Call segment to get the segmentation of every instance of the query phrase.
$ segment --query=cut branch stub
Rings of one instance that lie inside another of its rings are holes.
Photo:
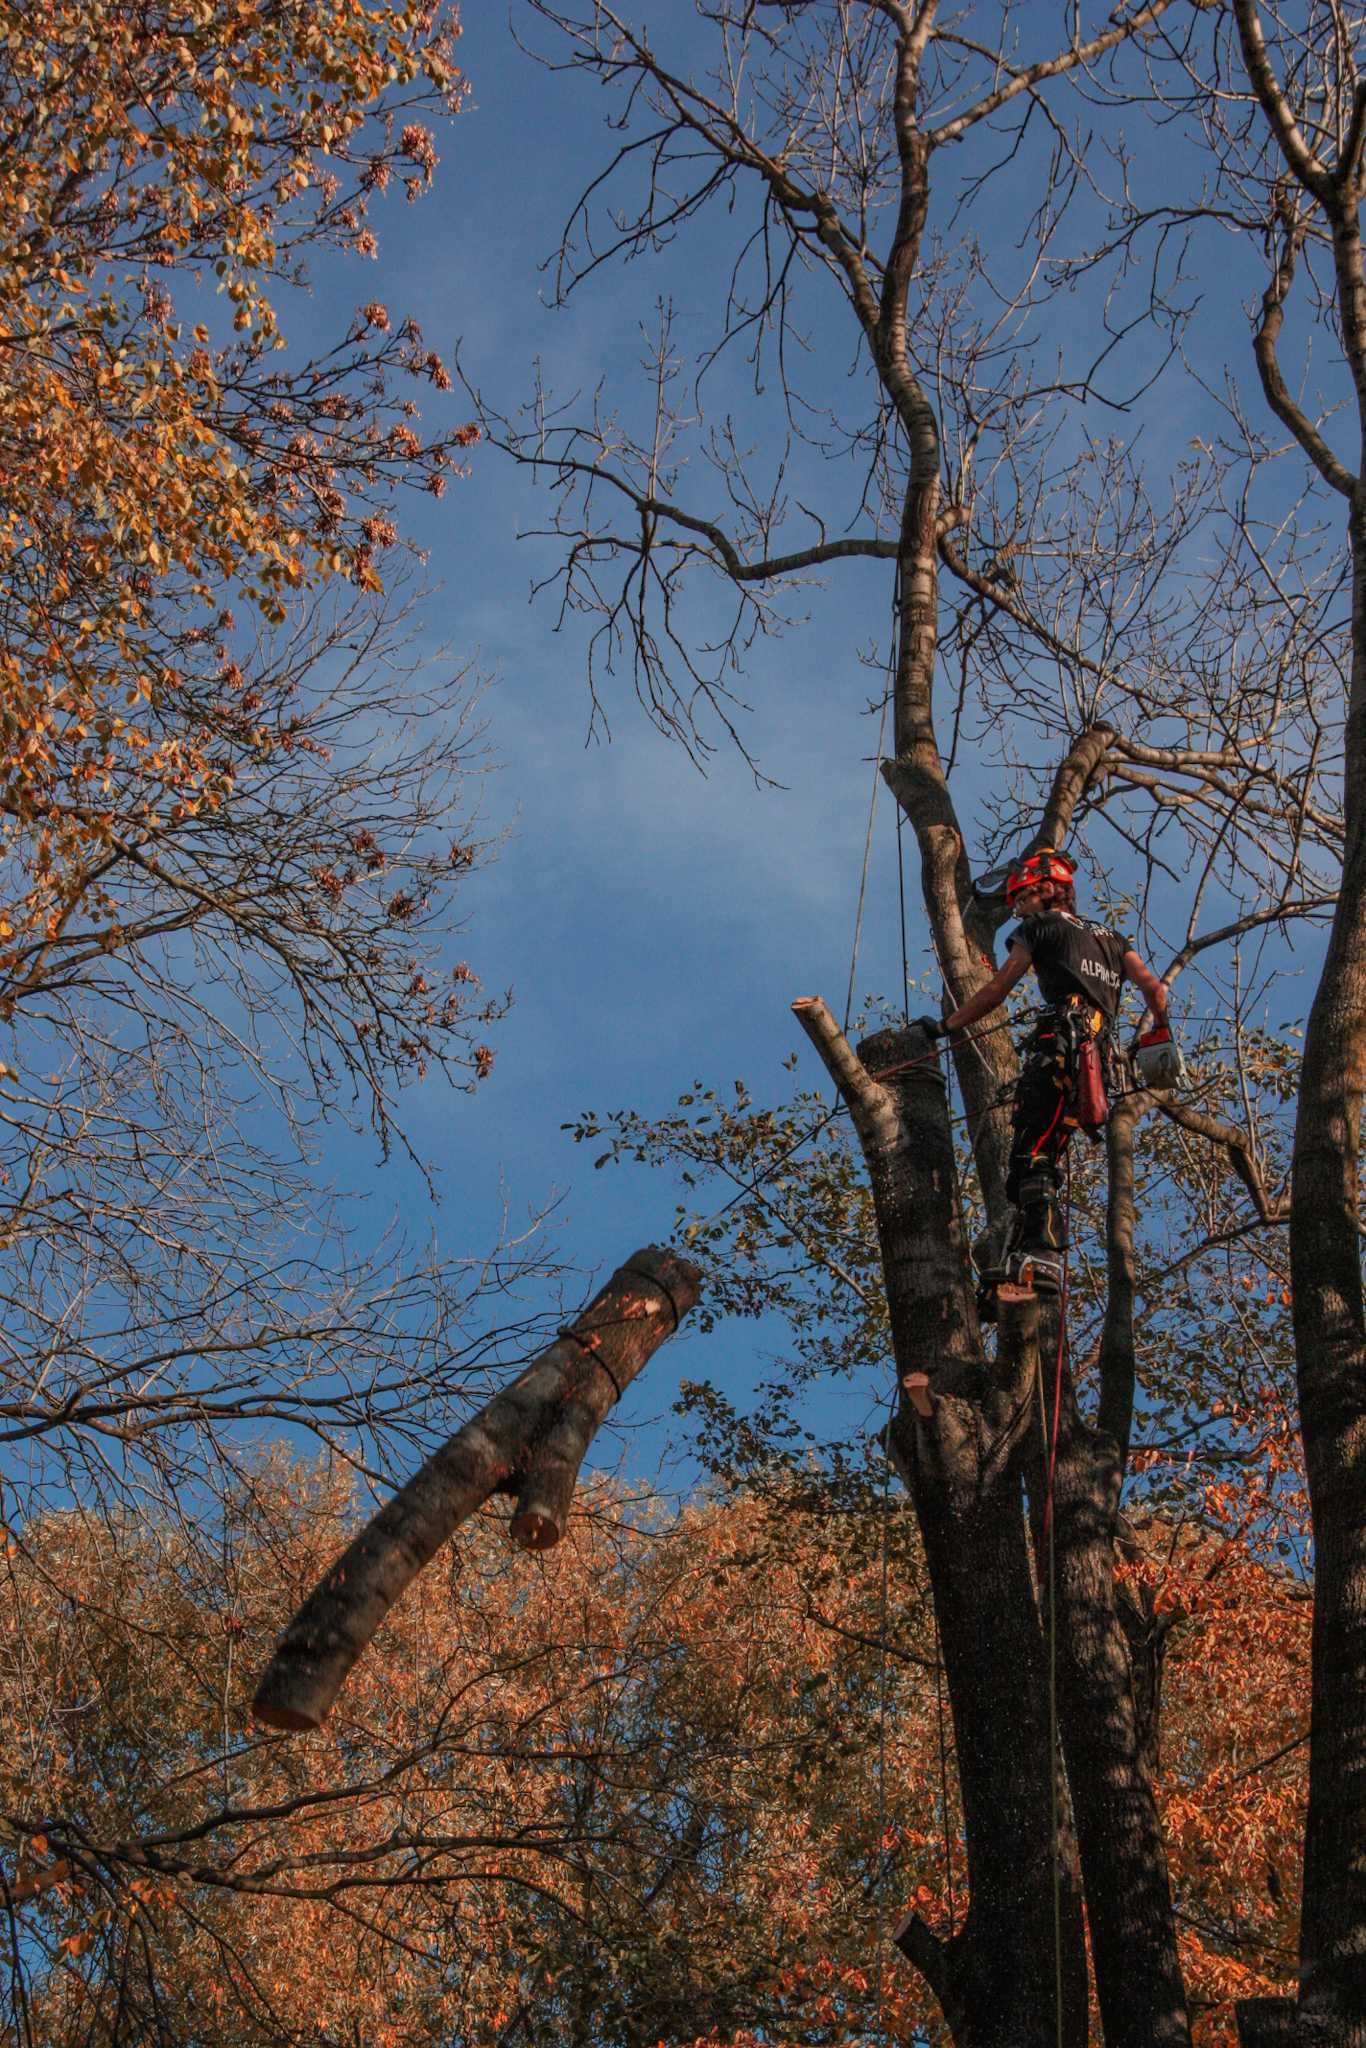
[[[267,1725],[295,1732],[321,1726],[350,1670],[399,1596],[455,1529],[511,1478],[522,1482],[511,1533],[524,1547],[543,1549],[560,1540],[581,1461],[608,1410],[698,1299],[701,1275],[695,1266],[667,1250],[647,1246],[624,1263],[575,1322],[436,1453],[360,1532],[310,1595],[285,1631],[253,1701],[253,1714]]]

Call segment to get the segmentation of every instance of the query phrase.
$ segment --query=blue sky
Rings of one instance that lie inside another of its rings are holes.
[[[493,1033],[495,1072],[472,1096],[417,1089],[407,1097],[407,1124],[437,1168],[442,1197],[431,1222],[443,1246],[458,1255],[492,1238],[506,1195],[514,1223],[559,1194],[555,1237],[584,1269],[605,1271],[639,1244],[669,1234],[675,1194],[662,1177],[620,1169],[599,1172],[559,1126],[583,1107],[665,1109],[698,1077],[725,1085],[743,1075],[761,1099],[788,1092],[781,1061],[799,1050],[811,1086],[823,1082],[787,1009],[794,995],[817,991],[843,1008],[878,723],[864,712],[875,685],[856,650],[886,631],[890,586],[882,566],[845,572],[839,589],[812,592],[812,625],[782,642],[758,643],[745,692],[755,708],[745,733],[778,788],[760,787],[735,753],[719,750],[704,776],[642,716],[627,685],[610,708],[612,739],[590,739],[582,635],[555,632],[552,602],[529,603],[529,584],[550,556],[516,533],[545,519],[539,490],[493,451],[479,448],[442,503],[407,507],[406,525],[427,550],[431,593],[419,612],[419,640],[490,671],[489,734],[502,769],[485,790],[486,819],[509,828],[499,859],[467,886],[468,955],[491,989],[513,987],[514,1008]],[[638,353],[638,319],[623,292],[552,313],[539,263],[557,241],[566,194],[600,145],[599,111],[573,82],[551,77],[517,50],[501,13],[469,8],[461,56],[474,85],[474,105],[442,134],[436,191],[411,209],[389,204],[377,217],[381,256],[363,271],[351,263],[318,278],[309,324],[371,295],[418,319],[429,342],[449,355],[457,339],[470,376],[511,402],[527,391],[538,352],[564,387],[591,384],[603,367]],[[900,981],[892,806],[883,791],[858,988],[893,996]],[[337,1137],[324,1162],[354,1188],[369,1183],[371,1208],[423,1225],[421,1190],[399,1161],[377,1168],[370,1145]],[[651,1375],[661,1404],[681,1376],[708,1373],[732,1385],[748,1374],[749,1331],[675,1341]]]

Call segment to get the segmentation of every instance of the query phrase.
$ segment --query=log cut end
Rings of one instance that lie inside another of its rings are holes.
[[[564,1532],[562,1523],[551,1514],[527,1510],[516,1513],[509,1526],[509,1536],[513,1543],[522,1549],[535,1552],[546,1551],[558,1544]]]
[[[667,1306],[671,1312],[670,1323],[674,1329],[696,1303],[701,1291],[702,1273],[699,1266],[668,1247],[646,1246],[634,1253],[614,1278],[624,1280],[627,1273],[653,1282],[666,1298],[660,1307]],[[624,1305],[624,1319],[629,1320],[659,1312],[637,1288],[627,1299],[629,1306]],[[649,1353],[671,1332],[665,1329],[657,1339],[649,1342]]]
[[[310,1732],[321,1727],[324,1716],[317,1712],[311,1712],[267,1697],[264,1684],[251,1704],[251,1718],[270,1728],[289,1733]]]
[[[260,1680],[249,1711],[253,1720],[267,1727],[289,1733],[311,1732],[321,1727],[333,1703],[350,1661],[346,1656],[329,1658],[317,1640],[301,1643],[293,1631],[282,1640]]]

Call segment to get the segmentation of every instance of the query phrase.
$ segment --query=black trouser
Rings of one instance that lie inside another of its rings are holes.
[[[1079,1004],[1075,1009],[1045,1013],[1024,1047],[1014,1103],[1014,1122],[1006,1195],[1019,1210],[1023,1241],[1029,1249],[1062,1249],[1064,1236],[1057,1199],[1060,1182],[1058,1166],[1076,1124],[1072,1113],[1080,1045],[1103,1026],[1099,1013]]]

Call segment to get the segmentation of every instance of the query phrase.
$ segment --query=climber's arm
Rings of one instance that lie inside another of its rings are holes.
[[[1168,993],[1166,984],[1155,975],[1137,951],[1131,948],[1124,954],[1124,969],[1128,980],[1136,986],[1143,998],[1154,1024],[1160,1026],[1168,1024],[1167,1007]]]
[[[1020,981],[1031,965],[1031,954],[1023,943],[1017,941],[1012,945],[1005,961],[988,982],[964,1004],[943,1020],[942,1031],[952,1033],[966,1028],[998,1007],[1012,988]]]

